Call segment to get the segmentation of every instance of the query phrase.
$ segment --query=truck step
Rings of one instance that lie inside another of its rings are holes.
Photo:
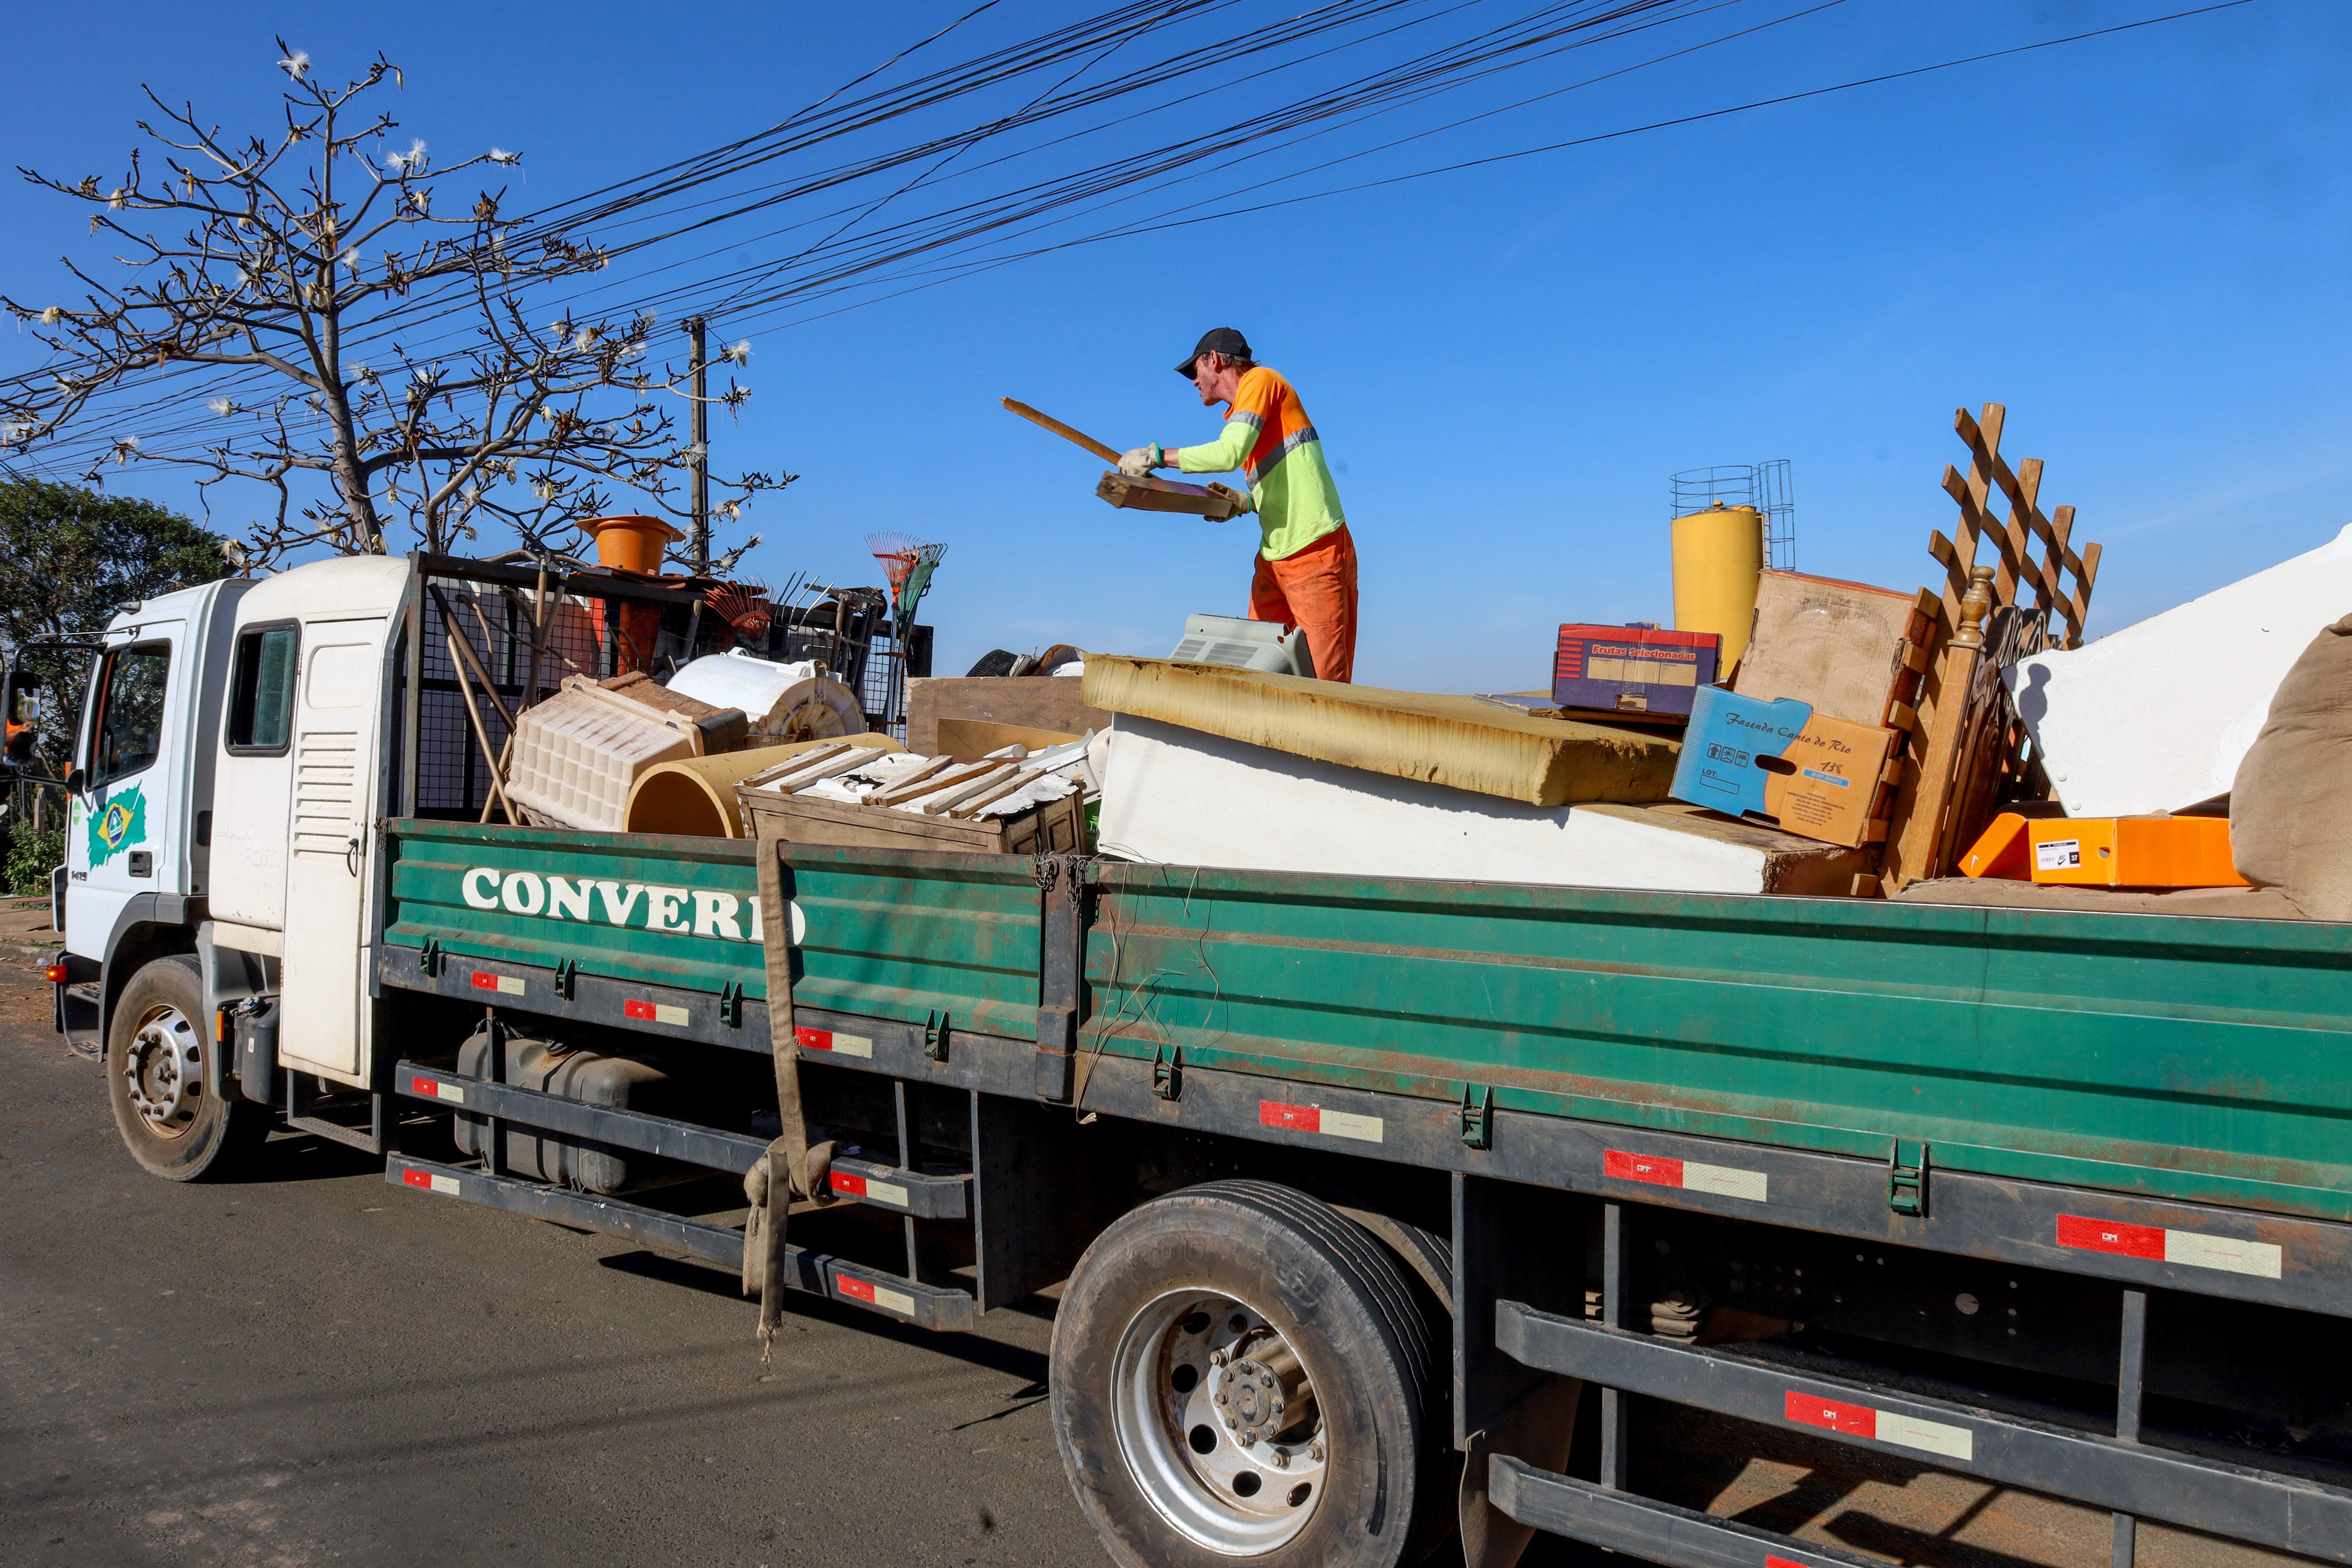
[[[927,1219],[964,1219],[970,1215],[968,1194],[971,1179],[971,1173],[934,1173],[911,1171],[879,1162],[851,1156],[835,1156],[830,1167],[830,1184],[835,1194]]]
[[[1496,1303],[1496,1346],[1524,1365],[1777,1427],[1791,1428],[1945,1468],[2326,1560],[2352,1563],[2352,1493],[2303,1479],[2210,1460],[2091,1430],[1994,1413],[1783,1365],[1748,1352],[1694,1346],[1549,1314],[1507,1300]],[[1654,1542],[1628,1549],[1654,1556]]]
[[[690,1256],[732,1269],[741,1268],[744,1245],[742,1231],[614,1199],[394,1154],[387,1159],[386,1179],[389,1184],[638,1241],[653,1248]],[[788,1272],[795,1289],[864,1308],[916,1326],[940,1331],[964,1331],[972,1328],[974,1301],[969,1292],[928,1285],[802,1247],[787,1246]]]
[[[281,1073],[286,1084],[283,1097],[284,1121],[289,1129],[316,1135],[373,1155],[385,1153],[386,1097],[379,1093],[367,1094],[369,1125],[362,1127],[312,1114],[318,1097],[305,1089],[305,1074],[287,1069]]]

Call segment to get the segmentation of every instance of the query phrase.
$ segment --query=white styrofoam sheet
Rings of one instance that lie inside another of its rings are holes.
[[[1122,714],[1109,731],[1097,844],[1107,852],[1147,862],[1315,873],[1740,894],[1761,893],[1768,872],[1766,851],[1699,836],[1573,806],[1543,807],[1329,763]]]
[[[2265,721],[2272,697],[2297,658],[2324,627],[2352,612],[2352,526],[2324,546],[2077,648],[2022,659],[2004,679],[2068,816],[2110,816],[2176,810],[2229,792],[2238,766]]]

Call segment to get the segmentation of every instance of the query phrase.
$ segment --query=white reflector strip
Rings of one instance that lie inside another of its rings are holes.
[[[403,1173],[404,1184],[420,1189],[452,1195],[459,1195],[461,1192],[460,1183],[457,1178],[416,1169],[410,1169]]]
[[[654,1009],[656,1022],[675,1026],[685,1026],[690,1024],[690,1014],[687,1008],[657,1004]]]
[[[1962,1427],[1880,1411],[1876,1413],[1875,1434],[1880,1441],[1911,1447],[1965,1461],[1972,1460],[1972,1433]]]
[[[461,1104],[467,1102],[466,1092],[460,1086],[421,1077],[414,1077],[412,1080],[413,1091],[417,1095],[436,1098],[446,1101]]]
[[[863,1195],[870,1201],[905,1207],[908,1205],[909,1198],[908,1189],[900,1184],[869,1179],[866,1183]]]
[[[1765,1173],[1685,1161],[1683,1168],[1685,1188],[1759,1202],[1767,1201],[1768,1178]]]
[[[2168,1227],[2164,1233],[2164,1254],[2167,1263],[2211,1268],[2276,1279],[2283,1275],[2283,1252],[2280,1246],[2217,1237]]]

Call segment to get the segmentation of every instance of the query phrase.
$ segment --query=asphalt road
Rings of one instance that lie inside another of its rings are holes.
[[[993,1313],[974,1334],[929,1336],[818,1300],[801,1300],[764,1370],[733,1277],[648,1255],[627,1243],[386,1186],[380,1163],[305,1136],[273,1140],[266,1181],[226,1185],[171,1184],[140,1173],[118,1142],[96,1064],[67,1054],[48,1027],[47,993],[10,967],[0,990],[0,1563],[409,1564],[491,1561],[519,1564],[1101,1564],[1106,1561],[1068,1494],[1044,1400],[1048,1310]]]
[[[14,956],[0,960],[0,1564],[436,1564],[464,1561],[568,1568],[611,1564],[1095,1567],[1106,1562],[1070,1497],[1052,1436],[1044,1384],[1050,1303],[992,1313],[973,1333],[929,1335],[816,1299],[795,1297],[772,1367],[762,1369],[751,1336],[756,1313],[730,1276],[595,1236],[386,1185],[380,1162],[303,1135],[274,1138],[261,1180],[186,1186],[145,1177],[119,1145],[97,1063],[70,1055],[50,1030],[47,988]],[[1870,1558],[1926,1568],[2100,1568],[2108,1560],[2105,1514],[1812,1438],[1641,1401],[1634,1409],[1634,1489]],[[2140,1568],[2280,1568],[2287,1560],[2143,1522]],[[1521,1568],[1649,1568],[1542,1537]]]

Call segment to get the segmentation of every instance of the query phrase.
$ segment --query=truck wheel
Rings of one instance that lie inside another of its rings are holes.
[[[176,1182],[226,1175],[268,1134],[269,1112],[265,1105],[228,1101],[207,1091],[205,1054],[215,1047],[205,1031],[201,973],[193,956],[172,955],[151,962],[131,977],[118,1000],[109,1035],[106,1065],[111,1104],[121,1137],[133,1157],[148,1173]]]
[[[1063,1295],[1051,1345],[1051,1397],[1058,1441],[1079,1503],[1114,1558],[1128,1568],[1225,1563],[1237,1560],[1334,1568],[1392,1568],[1417,1561],[1453,1523],[1439,1307],[1386,1248],[1358,1225],[1289,1187],[1238,1179],[1199,1185],[1139,1206],[1116,1222],[1087,1248]]]

